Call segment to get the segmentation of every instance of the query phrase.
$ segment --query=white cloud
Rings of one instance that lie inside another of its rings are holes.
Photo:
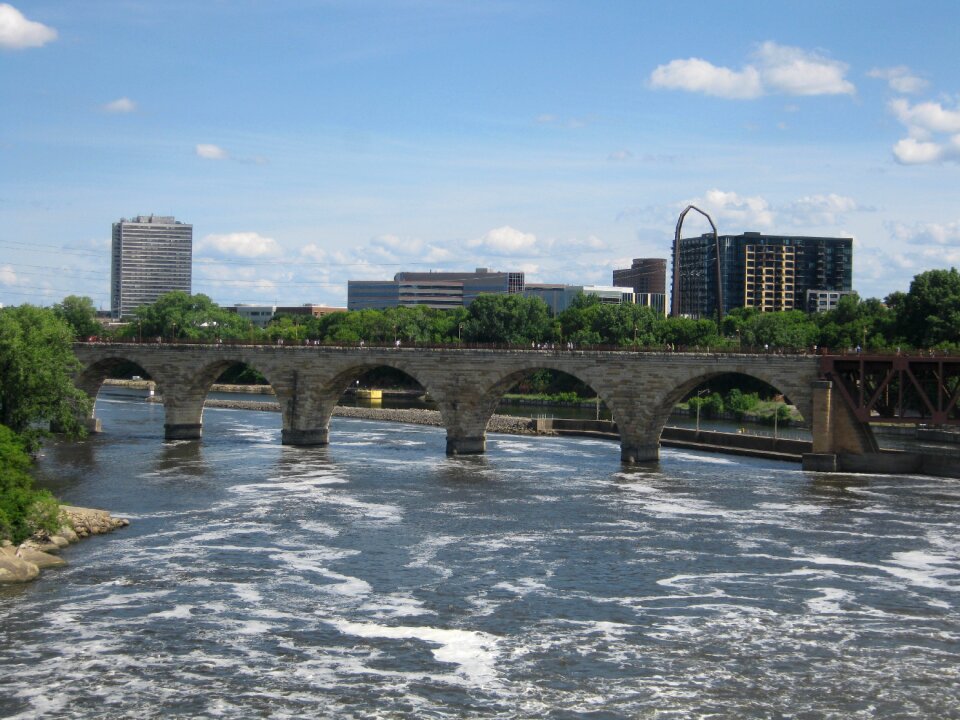
[[[960,220],[945,224],[933,223],[918,223],[910,225],[902,223],[892,223],[887,226],[891,238],[899,243],[906,243],[920,245],[951,246],[960,247]]]
[[[40,47],[56,39],[58,34],[56,30],[40,23],[26,19],[20,11],[6,3],[0,3],[0,48],[16,50],[32,47]]]
[[[103,110],[110,113],[131,113],[137,110],[137,104],[132,100],[126,97],[122,97],[113,101],[109,102],[102,106]]]
[[[784,46],[769,41],[763,43],[755,54],[761,65],[761,73],[764,85],[774,91],[796,96],[850,94],[855,93],[855,86],[844,78],[849,66],[839,61],[831,59],[815,51],[807,51],[796,47]]]
[[[948,133],[960,133],[960,109],[956,110],[945,109],[940,103],[928,102],[912,105],[905,99],[897,99],[890,102],[890,107],[900,122],[910,128],[917,128],[931,132]]]
[[[701,58],[678,59],[657,67],[650,75],[650,84],[656,88],[677,89],[731,99],[753,99],[766,94],[777,93],[796,96],[850,94],[856,91],[855,86],[845,78],[848,68],[847,64],[827,57],[819,52],[781,45],[769,41],[761,44],[753,55],[755,61],[738,70],[717,66]]]
[[[328,254],[326,250],[317,246],[315,243],[310,243],[300,248],[300,255],[304,258],[317,262],[322,262],[327,260]]]
[[[253,258],[272,255],[276,255],[279,251],[279,247],[274,239],[262,236],[255,232],[237,232],[225,234],[211,234],[204,237],[197,245],[198,251],[211,250],[219,254]]]
[[[695,199],[686,204],[696,205],[715,218],[715,222],[724,221],[737,227],[739,232],[750,230],[759,227],[768,227],[772,225],[774,216],[767,200],[759,196],[741,196],[735,192],[728,192],[715,189],[707,191],[703,199]],[[720,232],[730,232],[719,228]]]
[[[863,209],[852,198],[832,193],[828,194],[819,194],[801,197],[795,201],[786,209],[795,225],[810,226],[836,225],[843,222],[843,214]]]
[[[756,68],[748,65],[742,72],[716,66],[709,62],[698,58],[674,60],[665,65],[658,66],[650,76],[651,85],[655,88],[676,89],[732,99],[750,99],[758,97],[763,94],[760,76]]]
[[[495,254],[509,255],[514,254],[531,254],[536,250],[537,240],[535,235],[518,230],[508,226],[504,226],[489,231],[481,237],[467,243],[469,247],[476,248]]]
[[[608,160],[620,162],[629,160],[633,158],[633,153],[626,149],[622,149],[613,152],[608,155]]]
[[[938,162],[944,158],[944,149],[938,143],[919,141],[913,138],[904,138],[897,142],[893,148],[894,155],[898,162],[905,165],[918,164],[926,164]]]
[[[6,285],[8,286],[17,284],[18,279],[11,265],[5,265],[0,267],[0,284]]]
[[[871,69],[868,73],[868,77],[884,80],[888,83],[889,87],[896,92],[904,94],[912,94],[920,92],[927,87],[929,83],[925,80],[913,74],[907,66],[897,66],[888,68],[877,68]]]
[[[195,148],[196,155],[204,159],[217,160],[227,159],[229,156],[227,152],[222,148],[213,144],[197,144]]]
[[[897,142],[892,149],[895,159],[903,165],[919,164],[929,164],[947,161],[960,161],[960,108],[954,109],[944,108],[940,102],[926,102],[913,105],[905,99],[900,98],[890,102],[889,108],[897,118],[906,128],[908,136]]]

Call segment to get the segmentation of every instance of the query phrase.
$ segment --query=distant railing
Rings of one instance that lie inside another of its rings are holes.
[[[354,341],[288,340],[267,342],[243,339],[209,340],[190,338],[107,338],[91,337],[76,343],[81,344],[119,344],[153,346],[158,345],[178,345],[216,347],[296,347],[398,349],[457,350],[496,350],[545,352],[549,353],[586,352],[689,353],[731,355],[853,357],[905,357],[918,358],[935,357],[960,359],[956,354],[941,350],[908,350],[892,349],[861,351],[857,349],[832,350],[822,347],[804,349],[742,346],[737,348],[693,345],[641,345],[637,344],[617,345],[579,345],[563,342],[525,344],[458,342],[439,343],[435,342],[388,341],[380,342]]]

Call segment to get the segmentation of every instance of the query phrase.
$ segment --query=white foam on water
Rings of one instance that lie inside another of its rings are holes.
[[[341,530],[330,525],[316,520],[302,520],[297,524],[306,532],[321,535],[332,538],[340,535]]]
[[[815,591],[823,594],[819,597],[806,600],[805,604],[810,612],[816,614],[842,614],[845,612],[841,606],[841,602],[853,602],[854,597],[852,593],[836,588],[814,588]]]
[[[526,595],[532,592],[536,592],[549,590],[549,587],[538,579],[534,578],[519,578],[514,582],[503,581],[494,585],[492,589],[498,589],[508,591],[520,596]]]
[[[145,617],[153,619],[185,619],[193,617],[192,613],[193,605],[187,604],[179,604],[170,610],[157,612],[149,614]]]
[[[907,582],[907,584],[930,589],[940,589],[960,592],[960,583],[952,584],[941,579],[945,575],[956,575],[958,571],[952,568],[946,569],[940,567],[945,561],[941,556],[931,555],[919,551],[907,553],[898,553],[894,555],[906,555],[910,559],[905,562],[899,562],[895,559],[891,565],[859,562],[826,556],[800,556],[787,559],[800,562],[809,562],[820,565],[830,565],[844,567],[854,567],[880,571]]]
[[[408,593],[391,593],[377,595],[369,599],[360,607],[361,611],[369,613],[376,619],[383,619],[427,615],[436,615],[436,612],[425,607],[423,602]]]
[[[496,662],[499,652],[497,639],[492,635],[477,631],[435,628],[427,626],[387,626],[370,623],[359,623],[342,620],[327,621],[343,634],[366,638],[407,639],[417,640],[432,645],[431,651],[437,662],[457,664],[460,675],[475,685],[483,686],[497,682]]]
[[[236,596],[241,600],[248,604],[257,605],[262,602],[262,596],[257,587],[251,584],[239,583],[233,583],[231,588]]]
[[[668,448],[662,449],[662,457],[685,462],[690,462],[723,465],[730,465],[743,464],[735,460],[729,458],[689,452]]]

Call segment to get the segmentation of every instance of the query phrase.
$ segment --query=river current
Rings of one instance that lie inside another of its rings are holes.
[[[39,465],[43,483],[69,504],[105,508],[132,521],[131,527],[72,546],[62,553],[71,565],[20,587],[0,587],[0,716],[19,718],[161,717],[500,718],[960,718],[960,481],[927,477],[829,476],[804,473],[796,465],[663,449],[661,463],[629,469],[620,465],[618,444],[587,439],[490,436],[485,457],[447,458],[442,429],[333,418],[329,448],[300,450],[279,445],[279,414],[207,408],[203,442],[162,442],[163,407],[102,394],[97,407],[106,432],[79,445],[48,445]]]

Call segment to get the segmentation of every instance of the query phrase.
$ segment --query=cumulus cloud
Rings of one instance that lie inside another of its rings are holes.
[[[56,39],[58,35],[56,30],[37,22],[29,20],[16,8],[6,3],[0,3],[0,48],[14,50],[36,47],[40,47]]]
[[[746,230],[758,227],[770,227],[773,223],[774,215],[767,200],[759,196],[742,196],[735,192],[726,192],[715,188],[706,192],[704,197],[695,199],[686,204],[696,205],[716,218]]]
[[[886,81],[891,89],[902,94],[915,94],[925,89],[928,85],[927,81],[913,74],[907,66],[897,66],[888,68],[873,68],[868,73],[869,77]]]
[[[5,265],[0,267],[0,284],[7,285],[7,286],[14,285],[19,281],[11,265]]]
[[[755,67],[748,66],[741,71],[716,66],[705,60],[698,58],[674,60],[665,65],[658,66],[650,75],[650,82],[653,88],[676,89],[732,99],[751,99],[764,94],[759,72]]]
[[[768,94],[777,93],[796,96],[851,94],[855,93],[855,86],[844,78],[850,66],[815,51],[780,45],[769,41],[761,44],[752,56],[753,62],[738,70],[715,65],[706,60],[698,58],[678,59],[657,67],[651,74],[650,81],[653,88],[677,89],[731,99],[752,99]]]
[[[514,254],[529,254],[536,249],[537,239],[535,235],[518,230],[508,226],[504,226],[489,231],[481,237],[468,242],[468,247],[475,248],[495,254],[509,255]]]
[[[255,232],[237,232],[225,234],[211,234],[204,237],[197,245],[197,249],[201,251],[212,251],[219,254],[250,258],[276,255],[279,251],[279,247],[274,239],[262,236]]]
[[[862,209],[853,198],[832,193],[828,194],[818,194],[801,197],[788,206],[787,213],[795,225],[813,226],[836,225],[844,221],[844,214]]]
[[[132,100],[126,97],[122,97],[107,103],[102,106],[103,110],[110,113],[116,113],[120,114],[125,113],[131,113],[137,110],[137,104]]]
[[[223,160],[228,158],[229,154],[222,148],[213,144],[197,144],[195,147],[195,151],[197,156],[204,159],[215,160]]]
[[[960,109],[950,109],[937,102],[928,102],[913,104],[902,98],[891,101],[888,108],[907,129],[908,137],[902,139],[895,144],[892,150],[895,158],[900,164],[931,164],[949,160],[960,161]]]
[[[945,224],[935,223],[917,223],[913,224],[891,223],[887,225],[891,238],[900,244],[905,243],[920,245],[953,246],[960,247],[960,220]]]

